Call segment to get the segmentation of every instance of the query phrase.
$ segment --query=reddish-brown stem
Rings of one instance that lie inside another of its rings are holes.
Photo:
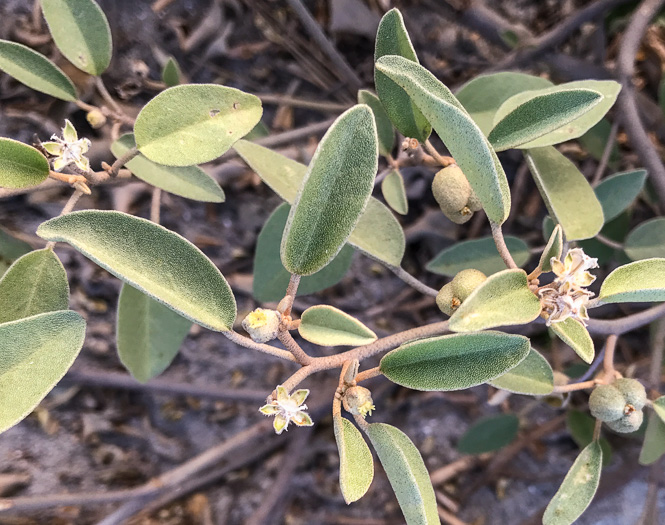
[[[295,358],[297,362],[304,366],[308,365],[312,360],[312,359],[293,338],[289,331],[285,329],[278,332],[278,339]]]
[[[603,360],[604,379],[608,381],[614,378],[615,369],[614,366],[614,361],[615,351],[618,339],[618,335],[613,334],[607,337],[605,348],[605,352]]]

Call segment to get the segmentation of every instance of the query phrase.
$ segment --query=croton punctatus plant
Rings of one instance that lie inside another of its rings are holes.
[[[587,391],[591,426],[581,452],[544,513],[544,525],[572,524],[590,503],[598,486],[607,443],[601,436],[602,422],[614,433],[637,432],[649,411],[640,462],[649,465],[665,453],[665,398],[614,369],[614,352],[619,336],[665,315],[661,305],[612,320],[593,318],[592,309],[611,303],[655,303],[665,301],[665,258],[661,258],[665,218],[656,218],[639,225],[626,237],[618,267],[602,242],[613,220],[625,214],[645,185],[646,171],[635,170],[610,176],[594,186],[555,145],[583,136],[603,119],[621,90],[615,81],[588,80],[555,85],[545,78],[517,72],[502,72],[476,77],[453,93],[419,62],[398,9],[387,12],[378,27],[375,51],[375,91],[360,90],[357,103],[332,122],[307,166],[245,138],[260,122],[263,107],[258,97],[223,85],[179,83],[178,67],[171,58],[164,68],[164,90],[147,103],[135,119],[124,114],[100,81],[113,53],[106,16],[93,0],[41,0],[42,9],[55,44],[66,59],[93,78],[108,104],[100,108],[84,102],[69,77],[45,56],[21,44],[0,40],[0,70],[35,90],[69,102],[86,111],[91,127],[113,126],[115,162],[94,172],[87,155],[91,142],[65,120],[61,133],[30,145],[0,137],[0,186],[9,190],[42,185],[50,178],[72,187],[73,194],[60,215],[41,224],[36,234],[48,243],[38,251],[0,230],[0,432],[23,420],[64,376],[84,344],[86,324],[82,316],[69,309],[69,281],[53,246],[65,242],[122,281],[117,314],[117,347],[122,364],[142,383],[166,370],[193,323],[222,334],[238,345],[291,362],[296,371],[275,388],[255,417],[272,416],[276,433],[316,424],[305,404],[310,391],[297,387],[312,374],[338,369],[340,383],[331,402],[335,437],[339,452],[339,486],[346,503],[356,501],[368,491],[375,471],[370,443],[390,480],[407,524],[439,524],[435,494],[424,461],[407,434],[380,421],[383,408],[361,382],[379,376],[416,391],[451,391],[487,384],[504,396],[522,394],[565,406],[571,391]],[[245,316],[239,333],[235,294],[217,267],[192,242],[158,224],[160,190],[199,201],[222,202],[225,195],[216,181],[197,165],[216,159],[231,149],[284,201],[267,220],[256,246],[254,296],[264,305]],[[329,304],[314,305],[296,315],[298,292],[310,294],[340,282],[355,250],[384,265],[439,306],[441,321],[380,338],[360,321]],[[422,166],[432,169],[432,192],[443,213],[439,220],[463,224],[480,212],[488,218],[492,236],[455,243],[435,257],[426,269],[452,279],[435,291],[401,268],[406,238],[394,212],[404,215],[409,209],[401,167]],[[549,212],[538,265],[524,269],[533,251],[520,238],[503,236],[502,226],[511,212],[511,189],[497,152],[520,150]],[[155,187],[157,213],[148,220],[117,211],[73,210],[79,198],[105,181],[133,176]],[[529,323],[569,346],[591,370],[576,382],[553,368],[522,333]],[[478,422],[459,445],[462,452],[483,453],[509,443],[518,432],[519,418],[509,413]],[[317,346],[347,347],[324,357],[311,357],[297,341],[301,338]],[[615,265],[594,293],[599,261]],[[591,335],[606,336],[602,359]],[[382,356],[378,368],[362,366],[372,356]],[[429,140],[434,131],[448,155]],[[371,195],[380,184],[383,201]]]

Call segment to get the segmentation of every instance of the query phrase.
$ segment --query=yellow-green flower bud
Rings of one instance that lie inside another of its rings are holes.
[[[637,380],[629,378],[621,378],[614,381],[611,385],[615,388],[623,395],[626,405],[630,405],[632,409],[637,411],[642,410],[647,400],[647,394],[644,386]],[[626,415],[631,409],[627,408]]]
[[[454,297],[453,293],[452,282],[448,283],[442,287],[437,295],[436,299],[436,303],[440,310],[447,315],[451,316],[457,308],[461,303],[459,298]]]
[[[626,415],[625,415],[617,420],[606,423],[609,428],[618,433],[629,433],[637,431],[642,424],[644,415],[642,410],[636,410]]]
[[[281,320],[281,314],[275,310],[257,308],[245,317],[242,322],[242,326],[254,342],[261,343],[266,343],[276,338],[278,333]]]
[[[343,405],[345,409],[352,414],[364,417],[367,415],[371,415],[371,413],[375,408],[370,391],[366,388],[359,386],[354,386],[347,389],[342,399]]]
[[[471,186],[460,168],[456,165],[451,165],[437,172],[433,180],[432,187],[433,194],[442,211],[449,219],[458,224],[462,224],[468,221],[473,214],[473,211],[468,205],[472,192]]]
[[[467,269],[458,272],[451,282],[453,295],[461,301],[465,301],[474,290],[488,278],[484,273],[474,269]]]
[[[604,422],[612,422],[618,420],[624,416],[624,410],[626,406],[626,402],[621,392],[612,385],[599,385],[592,392],[589,399],[589,408],[592,415],[596,418]]]
[[[102,112],[97,109],[94,109],[87,113],[86,118],[88,122],[93,129],[98,129],[105,125],[107,118]]]

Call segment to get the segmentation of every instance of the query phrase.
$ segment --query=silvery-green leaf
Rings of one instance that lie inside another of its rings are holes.
[[[45,313],[0,325],[0,398],[2,402],[0,413],[0,432],[3,432],[16,424],[26,417],[63,377],[75,359],[83,345],[86,323],[80,315],[72,311],[58,311]]]
[[[50,241],[67,242],[84,255],[117,277],[162,303],[189,320],[215,331],[230,331],[236,318],[236,304],[232,291],[223,276],[212,262],[194,245],[176,233],[150,221],[116,211],[79,211],[52,219],[41,224],[37,231],[38,236]]]
[[[358,91],[358,103],[368,105],[371,109],[375,119],[379,144],[379,153],[385,156],[390,155],[393,149],[395,141],[395,131],[391,121],[386,111],[378,97],[370,91],[364,90]]]
[[[484,135],[449,89],[424,68],[418,64],[398,56],[385,56],[376,62],[376,68],[396,82],[404,89],[430,122],[469,181],[490,220],[500,225],[507,218],[510,210],[510,193],[505,173],[493,149]]]
[[[568,241],[587,239],[595,236],[601,229],[604,223],[604,218],[602,208],[593,190],[584,176],[573,163],[552,146],[528,150],[526,156],[529,167],[543,199],[550,213],[557,223],[561,225]]]
[[[465,389],[493,380],[515,367],[529,355],[530,343],[526,337],[492,331],[484,331],[479,333],[454,334],[418,340],[403,345],[385,355],[382,359],[380,365],[381,372],[393,382],[412,389],[430,391],[443,391]]]
[[[656,302],[665,301],[665,258],[653,258],[633,262],[619,267],[609,274],[602,284],[598,299],[604,303],[645,302]]]
[[[595,354],[595,350],[593,341],[590,336],[588,331],[582,323],[572,318],[568,318],[563,321],[550,324],[550,328],[560,339],[574,350],[582,360],[589,364],[593,361]]]
[[[28,244],[11,236],[0,227],[0,277],[2,277],[9,267],[20,257],[32,251],[32,247]]]
[[[75,101],[78,97],[76,89],[72,82],[61,69],[43,55],[21,44],[0,39],[0,69],[20,82],[35,90],[65,101]]]
[[[630,232],[624,243],[624,252],[634,261],[658,257],[665,258],[665,218],[658,217],[642,223]]]
[[[497,250],[493,238],[490,236],[482,238],[459,242],[443,250],[431,261],[426,266],[427,270],[437,274],[453,277],[460,271],[467,269],[476,269],[488,275],[492,274],[505,269],[506,265]],[[530,259],[530,253],[528,245],[518,237],[506,236],[505,241],[507,246],[517,265],[521,267]]]
[[[580,449],[584,448],[593,442],[593,436],[595,427],[596,419],[587,412],[568,409],[566,416],[566,422],[569,433]],[[603,453],[603,468],[611,463],[612,455],[612,449],[610,444],[606,438],[601,437],[598,441]]]
[[[400,172],[396,170],[391,170],[381,183],[381,189],[384,199],[393,210],[402,215],[406,215],[408,212],[408,202],[403,178]]]
[[[48,177],[50,168],[47,159],[39,151],[32,147],[17,141],[8,138],[0,137],[0,187],[18,189],[37,185],[44,181]]]
[[[548,272],[552,271],[550,261],[552,257],[560,259],[563,247],[563,231],[560,225],[556,224],[551,234],[547,244],[541,255],[538,267],[544,272]]]
[[[490,142],[497,152],[530,144],[534,141],[562,127],[588,112],[602,100],[602,96],[599,92],[588,89],[564,89],[557,86],[534,95],[528,92],[519,94],[507,100],[499,109],[495,117],[495,124],[488,137]]]
[[[372,343],[377,339],[376,334],[355,318],[336,308],[326,305],[315,305],[305,310],[301,316],[301,322],[298,328],[300,335],[308,341],[321,346],[360,346]]]
[[[204,163],[215,159],[223,154],[238,140],[251,131],[261,118],[262,112],[261,100],[254,96],[233,88],[212,84],[190,84],[172,87],[162,92],[145,105],[137,117],[134,129],[135,138],[139,151],[152,161],[169,166],[187,166]]]
[[[372,191],[378,165],[378,142],[375,122],[370,108],[365,105],[358,105],[344,112],[331,126],[319,144],[290,211],[281,245],[281,258],[285,268],[293,274],[310,275],[320,270],[334,259],[351,235],[366,207]]]
[[[529,289],[526,274],[522,269],[509,269],[497,273],[490,276],[474,290],[468,298],[462,303],[451,317],[449,327],[452,331],[461,332],[470,332],[499,326],[525,324],[534,320],[540,315],[541,309],[540,299]]]
[[[160,374],[171,364],[191,327],[192,323],[165,306],[127,284],[123,284],[118,301],[116,335],[118,355],[122,363],[138,381],[145,382]]]
[[[602,118],[599,122],[578,138],[581,145],[592,157],[599,161],[601,160],[606,146],[611,137],[612,124],[606,118]],[[609,157],[608,166],[614,170],[620,158],[619,150],[615,140]]]
[[[592,501],[598,487],[602,466],[602,450],[598,442],[594,441],[583,450],[573,464],[559,489],[547,507],[543,517],[543,525],[570,525],[576,521]]]
[[[172,87],[176,86],[180,84],[180,79],[181,75],[179,66],[177,62],[173,57],[169,57],[169,58],[163,68],[162,73],[162,80],[166,85],[168,87]]]
[[[652,413],[649,418],[639,459],[640,465],[651,465],[660,459],[665,453],[665,423],[656,413]]]
[[[533,395],[546,395],[551,393],[553,389],[553,372],[551,367],[545,358],[537,351],[531,348],[527,357],[516,366],[504,374],[490,381],[489,384],[497,388],[511,392],[520,394]]]
[[[431,132],[431,125],[401,86],[375,68],[374,78],[377,92],[383,106],[390,119],[397,129],[406,137],[416,138],[422,143],[428,138]],[[378,27],[375,45],[375,62],[385,55],[397,55],[418,64],[418,59],[408,34],[400,10],[392,9],[385,14]]]
[[[215,180],[198,166],[175,167],[158,164],[140,154],[125,165],[135,176],[154,186],[176,195],[204,202],[222,202],[226,199],[223,190]],[[129,133],[122,136],[111,145],[111,151],[117,159],[135,146],[134,135]]]
[[[42,10],[55,44],[65,57],[78,68],[92,75],[101,75],[109,66],[112,56],[112,41],[110,28],[105,14],[94,0],[41,0]]]
[[[665,396],[662,396],[653,401],[653,408],[656,414],[660,417],[663,422],[665,422]]]
[[[617,217],[630,206],[643,189],[647,174],[646,170],[634,170],[615,174],[604,179],[596,186],[594,190],[603,210],[604,217],[606,223]]]
[[[405,519],[408,525],[440,525],[439,521],[436,499],[427,469],[419,452],[407,435],[393,426],[381,423],[369,424],[367,433],[392,486]]]
[[[502,415],[489,416],[476,421],[460,438],[457,444],[458,451],[464,454],[481,454],[498,450],[508,445],[516,438],[519,427],[519,418],[513,414],[500,414]]]
[[[69,305],[69,287],[66,272],[61,262],[51,249],[43,249],[28,253],[17,260],[9,269],[0,280],[0,324],[21,319],[43,313],[54,311],[66,310]]]
[[[340,459],[340,466],[339,483],[345,502],[349,504],[360,499],[366,493],[370,486],[374,475],[374,468],[372,454],[361,433],[349,420],[340,416],[333,416],[334,432]]]

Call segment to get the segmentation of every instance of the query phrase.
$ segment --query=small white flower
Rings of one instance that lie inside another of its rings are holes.
[[[278,435],[288,428],[289,423],[292,422],[297,426],[312,426],[313,422],[310,416],[306,413],[307,407],[304,402],[309,394],[309,390],[305,389],[300,389],[289,395],[286,389],[282,385],[276,388],[277,394],[277,399],[259,409],[262,414],[275,416],[273,427],[275,431]]]
[[[45,142],[41,144],[47,152],[56,157],[53,161],[53,167],[54,171],[58,172],[73,163],[80,169],[84,171],[89,171],[90,167],[89,159],[85,155],[91,146],[91,142],[86,138],[79,139],[76,130],[69,120],[65,120],[65,126],[62,130],[63,139],[53,134],[51,138],[53,142]]]
[[[576,248],[569,251],[563,262],[553,257],[550,262],[553,271],[557,276],[556,281],[566,288],[587,287],[595,281],[596,277],[586,270],[598,268],[597,258],[592,258],[586,255],[581,248]]]

